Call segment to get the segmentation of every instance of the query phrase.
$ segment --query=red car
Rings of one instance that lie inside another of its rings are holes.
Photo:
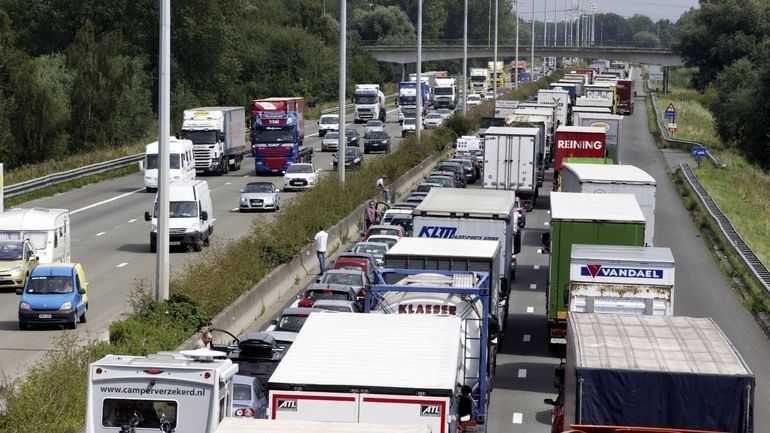
[[[395,225],[371,225],[365,235],[364,240],[368,240],[369,237],[373,235],[388,235],[397,236],[400,238],[404,237],[405,235],[403,228],[399,226]]]

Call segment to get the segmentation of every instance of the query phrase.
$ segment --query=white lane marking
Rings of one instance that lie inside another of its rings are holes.
[[[530,306],[529,306],[526,308],[526,312],[529,313],[533,313],[534,311],[534,307]]]
[[[525,369],[518,369],[517,377],[520,378],[526,378],[527,374],[527,370]]]
[[[227,185],[226,186],[231,184],[233,182],[227,182],[223,185]]]
[[[235,212],[233,211],[237,211],[240,209],[238,208],[234,208],[230,210],[232,211]]]
[[[245,177],[243,178],[250,176],[247,174],[246,174],[241,177]]]
[[[125,262],[123,262],[116,266],[116,268],[120,268],[124,267],[129,264]]]
[[[138,220],[136,219],[138,218],[135,218],[130,220],[129,219],[128,223],[132,223]]]
[[[73,215],[86,210],[103,205],[104,204],[123,198],[141,191],[145,191],[145,188],[140,188],[135,190],[115,197],[105,200],[89,205],[82,208],[71,211],[70,214]]]
[[[531,335],[529,334],[524,334],[523,337],[522,341],[525,342],[530,342],[531,340]]]
[[[533,268],[535,270],[539,270],[540,268],[540,266],[538,265],[534,265]]]
[[[512,418],[512,423],[515,424],[522,424],[523,419],[523,415],[522,413],[514,412]]]
[[[528,287],[532,290],[535,290],[537,288],[537,284],[530,284],[530,287]]]
[[[102,232],[98,233],[94,236],[98,236],[96,237],[104,235],[106,232]]]
[[[549,222],[547,221],[543,223],[545,224],[543,225],[548,226],[549,224]]]

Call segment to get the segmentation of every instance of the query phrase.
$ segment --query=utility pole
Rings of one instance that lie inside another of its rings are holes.
[[[493,104],[496,105],[497,93],[497,76],[498,54],[498,12],[499,0],[495,0],[494,22],[494,46],[493,73],[494,77],[493,82]]]
[[[554,12],[553,19],[554,23],[553,42],[553,47],[557,46],[557,31],[558,27],[557,12],[557,8],[558,8],[556,0],[554,0]]]
[[[576,46],[579,47],[581,46],[581,29],[580,24],[581,26],[580,0],[577,1],[576,13],[577,17],[576,22]]]
[[[518,90],[519,76],[519,7],[518,0],[514,0],[515,8],[516,29],[515,50],[515,71],[514,88]]]
[[[170,0],[160,0],[160,48],[159,83],[159,101],[158,114],[159,118],[158,187],[158,203],[156,219],[157,224],[156,251],[156,300],[165,300],[169,299],[169,187],[170,177],[169,173],[170,157],[169,145],[170,127],[170,24]]]
[[[534,82],[535,72],[534,52],[535,50],[535,0],[532,0],[532,22],[531,27],[532,25],[531,36],[531,56],[530,77],[530,82]]]
[[[467,55],[468,47],[468,0],[464,0],[464,37],[463,60],[463,98],[462,100],[463,114],[467,116],[467,100],[468,84],[467,80],[468,74]]]
[[[544,7],[543,36],[543,46],[547,46],[547,10],[547,0],[544,0]]]
[[[345,133],[346,95],[346,0],[340,0],[340,12],[339,59],[339,81],[338,112],[339,116],[338,131],[338,162],[337,167],[338,181],[341,186],[345,184],[345,162],[346,142],[347,138]]]
[[[568,32],[567,27],[568,29],[567,8],[567,0],[564,0],[564,46],[566,47],[568,44]]]
[[[418,10],[417,33],[417,54],[416,77],[416,107],[415,130],[417,140],[419,143],[421,138],[422,118],[422,108],[423,104],[422,97],[421,64],[422,58],[421,54],[422,42],[422,10],[423,2],[422,0],[418,0]],[[347,0],[340,0],[343,2]]]

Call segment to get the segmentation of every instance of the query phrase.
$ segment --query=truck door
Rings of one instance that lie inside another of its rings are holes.
[[[358,415],[359,395],[351,393],[334,393],[290,391],[270,390],[269,395],[269,402],[268,415],[269,419],[314,421],[333,422],[359,422]]]
[[[445,433],[452,432],[453,428],[448,421],[451,410],[449,397],[426,397],[397,395],[363,394],[360,401],[359,422],[364,423],[393,424],[428,424],[433,433]]]
[[[535,137],[524,136],[518,137],[511,137],[518,140],[518,158],[519,162],[518,169],[518,177],[515,184],[517,185],[516,190],[531,191],[535,191],[535,170],[534,161],[536,160],[535,155],[538,146],[535,142]]]

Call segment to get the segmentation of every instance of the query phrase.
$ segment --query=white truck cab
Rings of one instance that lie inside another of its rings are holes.
[[[204,349],[178,352],[162,352],[147,356],[108,355],[89,365],[85,433],[150,432],[187,432],[210,433],[214,431],[225,416],[229,414],[232,407],[233,391],[232,379],[238,371],[238,365],[227,359],[225,353]]]
[[[213,232],[213,210],[208,183],[202,179],[192,181],[181,181],[169,185],[169,219],[170,245],[178,245],[190,247],[196,251],[200,251],[204,245],[208,245],[210,236]],[[156,197],[153,213],[145,212],[145,220],[152,222],[150,237],[150,250],[154,253],[157,248],[157,224],[158,202]]]
[[[169,166],[169,178],[171,182],[183,180],[194,180],[196,174],[193,145],[192,140],[180,139],[173,136],[169,138],[169,153],[170,157]],[[159,168],[158,159],[159,147],[158,142],[156,141],[147,145],[146,149],[144,165],[144,179],[147,192],[156,192],[158,187]]]

